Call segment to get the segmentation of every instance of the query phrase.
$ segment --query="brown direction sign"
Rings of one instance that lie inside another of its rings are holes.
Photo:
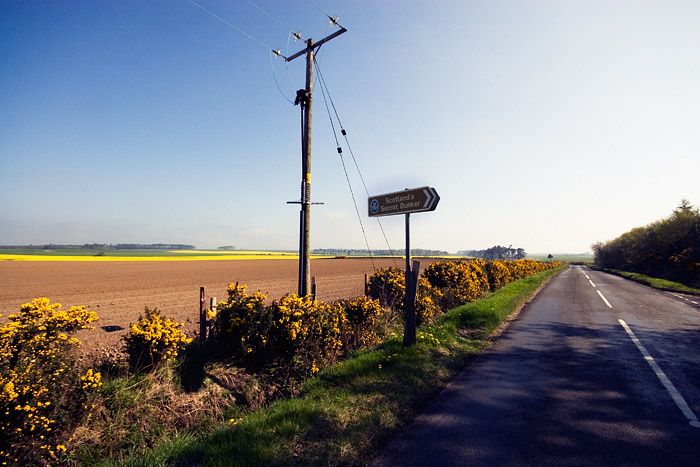
[[[440,198],[435,189],[431,187],[426,186],[412,189],[368,197],[368,213],[370,217],[404,214],[419,212],[431,211],[435,210]]]

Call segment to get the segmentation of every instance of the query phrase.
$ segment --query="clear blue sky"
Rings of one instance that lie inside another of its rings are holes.
[[[324,47],[319,60],[371,193],[434,185],[443,198],[436,212],[413,215],[412,238],[415,247],[455,250],[513,244],[532,252],[583,252],[592,244],[667,215],[684,198],[700,203],[700,1],[657,1],[359,1],[315,0],[322,10],[338,15],[349,32]],[[233,245],[243,248],[296,248],[299,208],[284,203],[298,198],[300,174],[299,112],[276,90],[269,51],[184,0],[152,1],[3,1],[0,10],[0,243],[179,242],[205,247]],[[312,247],[365,247],[319,92],[314,106],[313,199],[327,203],[312,210]],[[298,49],[286,29],[246,0],[194,0],[202,6],[285,54]],[[254,1],[288,26],[316,39],[334,30],[310,1]],[[281,89],[289,97],[303,85],[303,61],[284,64],[279,58],[272,62]],[[375,222],[366,217],[366,196],[355,172],[352,181],[372,248],[386,247]],[[403,245],[403,218],[383,218],[393,249]]]

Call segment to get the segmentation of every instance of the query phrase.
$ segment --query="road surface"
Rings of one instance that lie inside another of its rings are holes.
[[[552,280],[493,346],[442,392],[436,401],[405,430],[397,435],[371,464],[378,466],[415,465],[516,465],[531,466],[554,465],[616,465],[673,466],[700,465],[700,336],[700,298],[661,292],[615,276],[581,267],[571,267]]]

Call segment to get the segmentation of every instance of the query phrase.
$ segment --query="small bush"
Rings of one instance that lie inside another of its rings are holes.
[[[101,374],[90,369],[84,376],[77,362],[75,349],[80,344],[79,340],[71,335],[75,330],[91,328],[98,319],[97,314],[81,306],[74,306],[65,311],[59,303],[52,304],[48,298],[38,298],[21,306],[19,313],[9,315],[7,322],[0,326],[0,433],[0,463],[44,464],[56,461],[67,449],[66,431],[82,416],[83,403],[89,391],[101,385]]]
[[[157,308],[150,309],[146,306],[144,314],[139,316],[138,322],[131,325],[129,333],[123,339],[125,343],[125,350],[128,356],[131,368],[137,370],[145,370],[153,368],[157,363],[174,359],[183,348],[192,341],[182,330],[183,324],[164,317]]]
[[[322,367],[336,360],[343,347],[343,334],[347,322],[344,311],[340,306],[314,300],[310,296],[302,297],[292,294],[275,301],[269,306],[270,327],[266,346],[262,347],[263,351],[269,351],[284,363],[289,364],[297,377],[306,374],[315,374]],[[254,353],[256,348],[249,351]]]
[[[354,349],[375,344],[379,339],[377,331],[377,326],[380,319],[383,314],[383,309],[378,299],[362,296],[351,300],[341,300],[337,302],[338,306],[343,309],[346,317],[348,326],[344,338],[347,348]]]
[[[405,272],[395,267],[380,269],[370,276],[368,280],[368,296],[377,300],[384,306],[403,316],[403,312],[405,305]],[[423,277],[419,277],[418,290],[416,296],[416,316],[418,325],[432,321],[440,312],[440,301],[443,293]]]
[[[394,267],[384,269],[380,269],[368,277],[368,295],[372,298],[377,299],[384,306],[396,311],[402,310],[405,297],[405,272],[398,268]]]
[[[506,262],[499,260],[488,261],[486,268],[490,289],[492,291],[494,291],[511,281],[511,274]]]
[[[344,337],[349,330],[344,309],[339,305],[313,300],[310,296],[300,297],[294,294],[285,296],[266,305],[267,295],[259,291],[250,296],[246,291],[247,286],[236,283],[229,285],[227,300],[219,303],[215,320],[216,339],[223,344],[234,357],[250,370],[259,371],[265,368],[273,369],[285,379],[293,380],[318,372],[320,368],[335,360],[343,349]]]
[[[446,310],[462,304],[476,300],[483,292],[489,289],[489,283],[485,268],[486,260],[477,259],[475,260],[439,261],[432,264],[425,269],[423,275],[432,286],[440,291],[440,307]]]
[[[235,354],[245,355],[255,340],[252,331],[254,327],[258,329],[265,314],[265,305],[268,295],[259,291],[250,296],[246,291],[248,286],[236,282],[228,285],[228,296],[227,300],[219,302],[214,322],[214,333],[219,337],[219,341]]]
[[[416,299],[416,322],[418,326],[434,322],[437,317],[443,313],[439,304],[442,299],[442,294],[440,290],[432,286],[428,280],[424,277],[419,277],[418,282],[418,289]]]

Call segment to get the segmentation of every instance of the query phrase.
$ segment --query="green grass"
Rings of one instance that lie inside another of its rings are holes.
[[[488,346],[494,333],[509,315],[520,308],[546,280],[565,267],[561,267],[514,282],[483,299],[451,310],[436,324],[419,328],[417,345],[409,349],[402,348],[400,336],[391,336],[377,349],[361,352],[325,370],[306,384],[299,397],[278,401],[264,408],[199,434],[176,434],[141,455],[126,460],[126,465],[151,466],[167,464],[184,465],[192,464],[209,466],[289,464],[312,465],[365,464],[390,436],[408,423],[445,384],[463,370],[466,364]]]
[[[556,260],[569,263],[593,263],[593,256],[584,254],[553,254],[552,262]],[[531,259],[539,261],[549,261],[547,254],[537,254],[531,255],[527,254],[527,259]]]
[[[648,276],[638,273],[611,269],[599,268],[593,268],[605,272],[620,276],[651,287],[657,289],[669,291],[684,292],[694,294],[700,294],[700,289],[691,287],[681,283],[675,282],[665,279]]]

